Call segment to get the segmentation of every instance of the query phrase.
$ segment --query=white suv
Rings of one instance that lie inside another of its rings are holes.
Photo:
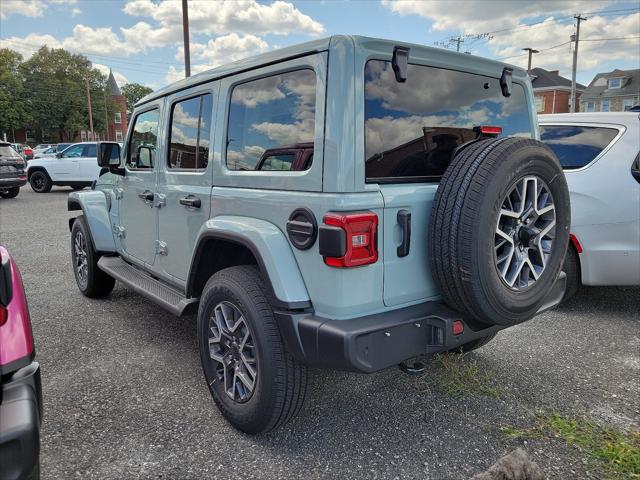
[[[50,191],[53,185],[62,186],[69,186],[78,191],[90,184],[99,177],[100,169],[97,163],[96,142],[82,142],[73,144],[64,150],[51,157],[35,158],[29,162],[27,172],[29,182],[33,190],[38,193],[46,193]]]
[[[539,116],[541,138],[555,153],[564,169],[571,196],[571,240],[565,261],[564,269],[567,275],[566,299],[575,293],[580,284],[594,286],[640,285],[640,120],[638,112],[611,113],[594,112],[587,113],[544,115]]]

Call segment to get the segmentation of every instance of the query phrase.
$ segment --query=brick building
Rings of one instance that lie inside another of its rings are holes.
[[[570,111],[571,79],[560,76],[558,70],[550,71],[540,68],[534,68],[529,71],[532,83],[537,114],[566,113]],[[586,86],[576,83],[576,101],[579,106],[581,94],[586,88]]]
[[[122,142],[127,130],[128,122],[126,100],[122,94],[120,89],[111,70],[110,71],[108,81],[108,90],[110,98],[116,107],[116,111],[113,116],[113,118],[109,118],[108,128],[104,138],[100,138],[100,136],[96,131],[96,140],[99,139],[110,141]],[[78,134],[76,141],[87,141],[92,139],[89,131],[81,130]]]
[[[594,112],[603,112],[607,111],[616,112],[626,111],[630,109],[635,105],[640,104],[640,69],[630,70],[617,70],[605,73],[598,73],[591,82],[581,98],[581,111]]]

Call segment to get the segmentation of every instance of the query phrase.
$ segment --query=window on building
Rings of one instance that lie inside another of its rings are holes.
[[[123,134],[121,130],[117,130],[116,128],[115,133],[115,141],[118,142],[122,142],[123,140]]]
[[[116,124],[120,124],[122,123],[121,112],[116,112],[114,118],[114,123]]]
[[[601,100],[600,105],[600,111],[603,112],[609,112],[610,110],[610,101],[608,100]]]
[[[595,110],[595,102],[586,102],[586,112],[594,112]]]
[[[138,114],[135,118],[127,153],[127,167],[131,169],[152,169],[154,165],[155,153],[157,147],[158,125],[159,115],[158,108]]]
[[[316,74],[312,69],[302,69],[251,81],[234,87],[232,92],[228,123],[226,162],[228,168],[232,170],[254,170],[261,164],[264,154],[275,149],[281,149],[315,141]],[[277,162],[268,164],[278,170],[286,170],[287,161]],[[310,163],[306,163],[301,169],[309,168]]]
[[[624,111],[629,111],[635,104],[634,98],[624,98],[622,101],[623,112]]]
[[[543,112],[545,108],[545,98],[541,96],[535,96],[534,99],[537,113],[538,112]]]
[[[541,140],[547,144],[555,153],[564,169],[569,170],[581,168],[589,164],[611,143],[618,133],[618,129],[600,127],[578,126],[540,125]]]
[[[172,108],[171,118],[169,159],[168,167],[179,169],[205,169],[208,163],[212,113],[212,94],[206,94],[176,102]]]
[[[365,133],[365,169],[367,182],[388,183],[413,181],[418,182],[438,181],[450,163],[453,152],[460,145],[478,137],[473,128],[484,125],[502,127],[504,136],[531,137],[532,133],[528,105],[523,86],[514,82],[511,97],[503,97],[498,78],[420,65],[408,65],[406,82],[400,83],[396,81],[390,61],[370,60],[366,64],[364,81],[365,101],[364,107]]]
[[[621,78],[611,78],[609,79],[608,80],[608,88],[611,89],[621,88],[622,80]]]

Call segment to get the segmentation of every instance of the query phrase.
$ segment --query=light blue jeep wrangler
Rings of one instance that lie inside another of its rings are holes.
[[[306,393],[306,366],[373,372],[398,364],[408,373],[424,367],[410,359],[448,350],[471,350],[488,342],[500,329],[523,322],[560,301],[566,286],[561,268],[569,237],[570,214],[568,190],[560,165],[548,148],[539,142],[531,87],[526,71],[490,60],[427,47],[361,37],[336,36],[264,54],[196,75],[147,96],[137,104],[122,151],[117,143],[101,142],[98,162],[104,170],[92,190],[69,194],[69,209],[83,214],[70,220],[72,261],[79,290],[88,297],[108,296],[116,279],[178,316],[197,311],[200,355],[207,384],[220,411],[235,427],[250,433],[269,431],[292,418],[301,408]]]

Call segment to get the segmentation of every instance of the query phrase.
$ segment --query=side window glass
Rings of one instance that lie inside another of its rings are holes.
[[[289,158],[278,156],[267,162],[261,162],[264,152],[271,149],[292,149],[301,148],[300,143],[308,144],[314,142],[315,130],[316,77],[312,69],[303,69],[254,80],[237,86],[232,91],[228,122],[226,162],[228,168],[232,170],[290,170],[293,162],[293,155]]]
[[[83,155],[85,157],[93,157],[97,158],[96,144],[86,144],[85,147]]]
[[[127,154],[127,167],[130,169],[152,169],[154,164],[155,157],[155,153],[157,146],[158,125],[159,113],[157,108],[140,114],[134,120],[134,125],[129,142],[129,146]]]
[[[77,158],[82,156],[83,148],[84,150],[84,145],[75,145],[65,150],[63,154],[63,158]]]
[[[565,170],[569,170],[581,168],[592,162],[613,140],[618,133],[617,129],[612,128],[581,126],[559,126],[546,125],[540,126],[541,140],[550,147],[558,158],[562,166]]]
[[[279,155],[273,155],[269,156],[262,161],[259,170],[272,171],[291,171],[293,163],[295,158],[293,154],[281,154]]]
[[[171,130],[169,158],[168,167],[179,169],[205,169],[208,163],[210,134],[211,130],[212,94],[207,94],[175,103],[172,108],[171,119]]]

